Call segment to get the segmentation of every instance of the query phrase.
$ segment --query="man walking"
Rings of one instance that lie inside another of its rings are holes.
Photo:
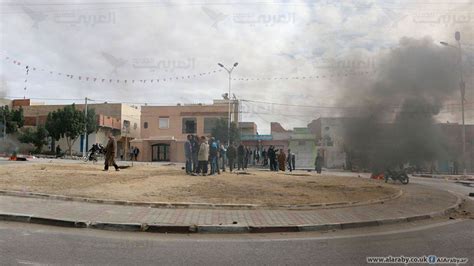
[[[193,160],[192,155],[193,154],[192,145],[191,141],[192,137],[191,135],[187,135],[187,139],[185,143],[184,144],[184,150],[186,162],[185,166],[186,172],[186,174],[191,174],[192,172],[193,163],[192,160]]]
[[[104,171],[108,171],[109,166],[112,165],[113,165],[116,171],[119,171],[119,168],[115,161],[116,150],[117,146],[116,142],[111,132],[108,135],[109,140],[106,146],[105,163],[103,172]]]

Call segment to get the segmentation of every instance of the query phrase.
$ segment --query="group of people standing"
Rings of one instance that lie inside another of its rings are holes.
[[[199,137],[195,135],[188,135],[187,140],[184,145],[184,150],[186,161],[185,169],[187,174],[195,175],[197,174],[208,175],[208,171],[210,175],[220,174],[221,170],[225,172],[225,168],[227,156],[227,149],[219,141],[212,137],[209,140],[204,136]],[[209,169],[209,164],[210,166],[210,172]]]
[[[138,147],[131,146],[129,151],[128,156],[129,160],[134,161],[132,160],[137,161],[140,151]],[[124,154],[122,149],[120,156],[122,161],[123,159],[124,161]]]
[[[261,165],[268,168],[272,171],[286,171],[287,168],[291,173],[295,169],[296,161],[296,156],[289,148],[286,154],[283,149],[277,149],[271,145],[267,150],[253,149],[240,143],[237,147],[233,142],[227,147],[213,137],[207,138],[204,136],[199,137],[195,135],[188,135],[184,146],[184,150],[186,161],[185,169],[187,174],[193,175],[206,174],[215,175],[226,171],[226,166],[229,167],[230,172],[237,168],[237,170],[246,170],[250,164],[257,165]],[[315,170],[319,173],[321,173],[323,158],[318,154],[315,161]]]
[[[288,149],[288,154],[285,153],[283,149],[276,149],[273,145],[268,148],[267,152],[265,149],[262,153],[264,158],[263,166],[269,165],[271,171],[286,171],[286,165],[291,173],[295,168],[296,158],[295,154],[291,152],[291,149]]]

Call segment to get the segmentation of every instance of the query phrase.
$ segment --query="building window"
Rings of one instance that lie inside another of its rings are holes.
[[[299,140],[298,143],[299,146],[305,146],[306,145],[306,141],[302,140]]]
[[[130,121],[126,120],[123,120],[123,127],[127,129],[131,128],[130,127]]]
[[[159,117],[159,128],[162,129],[168,129],[169,127],[169,117]]]
[[[148,127],[148,122],[144,122],[144,128],[147,129]]]
[[[197,129],[196,122],[196,118],[183,118],[182,123],[182,133],[189,134],[195,134],[196,132],[196,127]]]
[[[212,131],[215,127],[217,123],[218,119],[219,118],[212,117],[210,118],[204,118],[204,133],[212,133]]]

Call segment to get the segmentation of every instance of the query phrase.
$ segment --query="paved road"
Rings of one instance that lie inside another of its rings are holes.
[[[469,258],[471,265],[474,258],[474,222],[470,220],[448,221],[439,224],[431,224],[405,230],[396,229],[390,233],[378,232],[373,233],[353,231],[346,232],[342,235],[314,236],[310,235],[281,235],[207,236],[172,236],[141,233],[125,233],[57,228],[34,225],[26,225],[10,223],[0,223],[0,265],[69,265],[73,264],[116,265],[283,265],[364,265],[368,256],[417,256],[428,255],[465,257]]]
[[[412,177],[410,180],[413,183],[421,184],[443,190],[450,190],[458,193],[464,196],[468,199],[474,200],[474,198],[472,197],[467,197],[469,194],[474,192],[474,187],[467,186],[452,180],[437,179],[433,178]]]
[[[0,265],[70,265],[74,264],[113,265],[184,265],[188,264],[207,265],[364,265],[368,256],[419,256],[428,255],[466,257],[471,261],[466,265],[473,265],[474,257],[474,220],[452,220],[443,219],[434,221],[420,221],[415,223],[321,233],[234,235],[170,235],[139,233],[112,232],[84,229],[69,229],[28,224],[0,223]],[[473,189],[454,183],[435,179],[413,178],[412,182],[465,194]],[[468,202],[473,210],[473,202]]]

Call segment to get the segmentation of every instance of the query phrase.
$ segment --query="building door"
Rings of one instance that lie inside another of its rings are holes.
[[[169,153],[170,147],[170,145],[168,144],[154,144],[156,145],[152,145],[152,161],[170,161]]]

